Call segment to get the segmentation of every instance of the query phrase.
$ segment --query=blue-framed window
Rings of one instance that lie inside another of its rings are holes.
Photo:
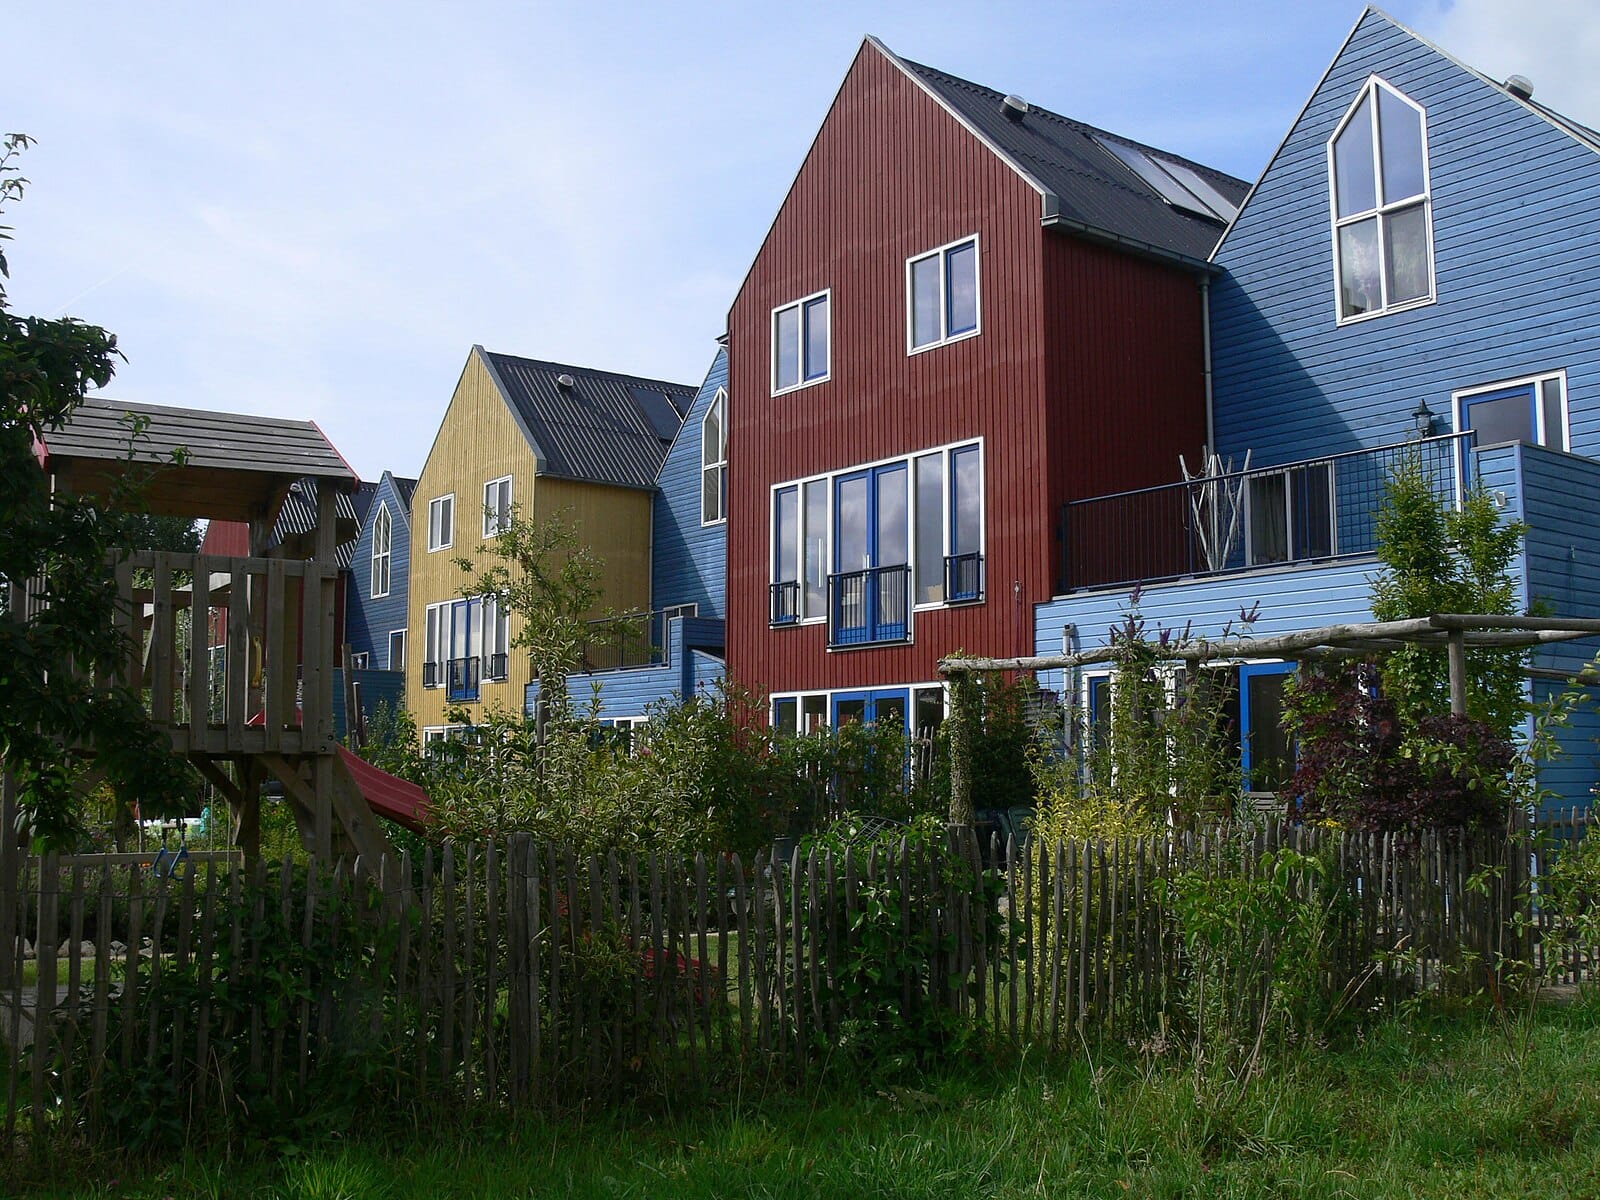
[[[903,730],[909,730],[910,709],[908,688],[835,692],[831,697],[832,724],[836,729],[852,721],[866,724],[896,724]]]
[[[843,646],[907,640],[909,636],[910,580],[908,461],[903,460],[835,477],[834,484],[834,571],[829,580],[829,644]]]
[[[1559,371],[1457,393],[1454,398],[1457,430],[1473,435],[1462,447],[1463,459],[1461,477],[1465,486],[1471,485],[1472,449],[1515,441],[1564,450],[1569,449],[1567,401],[1565,378]]]
[[[1293,740],[1284,726],[1284,687],[1297,669],[1293,662],[1242,663],[1238,668],[1241,765],[1246,793],[1275,793],[1281,791],[1293,774],[1295,759]]]

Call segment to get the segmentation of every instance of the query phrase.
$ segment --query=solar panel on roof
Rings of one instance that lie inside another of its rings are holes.
[[[634,400],[645,414],[662,442],[670,442],[677,434],[682,424],[682,417],[666,395],[652,390],[630,385],[628,389]]]
[[[1135,146],[1097,137],[1095,141],[1117,157],[1169,204],[1178,209],[1204,217],[1224,220],[1229,219],[1175,177],[1162,163]]]
[[[1232,220],[1238,210],[1238,205],[1228,199],[1198,173],[1188,166],[1165,157],[1156,157],[1156,161],[1202,201],[1212,208],[1216,215],[1224,220]]]

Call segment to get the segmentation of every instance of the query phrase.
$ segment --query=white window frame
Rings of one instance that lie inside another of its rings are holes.
[[[408,631],[402,628],[389,631],[387,640],[388,648],[388,670],[403,670],[407,656],[408,642]],[[394,652],[396,635],[400,638],[399,644],[401,649],[400,657],[401,661],[400,665],[396,665]]]
[[[428,550],[430,553],[453,548],[453,526],[455,494],[450,492],[429,500]],[[443,518],[435,519],[436,512],[441,512],[447,503],[449,508],[449,529],[444,529],[445,523]]]
[[[835,573],[832,567],[835,532],[835,480],[839,477],[903,462],[907,467],[907,543],[913,590],[915,585],[917,562],[915,539],[917,527],[917,502],[915,494],[915,460],[937,453],[943,457],[942,502],[943,509],[941,559],[949,556],[952,536],[951,494],[954,484],[952,461],[953,452],[977,447],[981,483],[978,507],[979,544],[976,550],[987,564],[987,487],[988,473],[986,439],[980,437],[921,449],[914,452],[850,466],[832,472],[779,482],[769,486],[767,559],[769,584],[780,582],[772,577],[777,556],[777,493],[794,487],[797,491],[797,561],[793,564],[800,589],[798,620],[774,627],[783,628],[827,621],[827,577]],[[823,612],[811,613],[806,609],[805,553],[805,486],[819,481],[825,485],[824,584]],[[912,604],[912,612],[987,603],[987,590],[979,600],[938,601]]]
[[[728,466],[727,441],[727,390],[719,387],[701,422],[701,470],[700,474],[701,518],[702,527],[725,524],[727,519],[727,488]],[[718,512],[714,515],[708,515],[705,504],[707,475],[712,472],[718,473]],[[718,442],[716,459],[708,463],[706,457],[707,424],[714,415],[718,419]]]
[[[351,657],[351,670],[369,670],[370,653],[366,651],[354,652],[353,650]]]
[[[1570,402],[1566,369],[1560,369],[1505,379],[1452,391],[1452,414],[1454,431],[1458,434],[1465,432],[1466,407],[1474,400],[1487,394],[1526,386],[1534,388],[1535,435],[1538,446],[1567,453],[1570,446]],[[1559,444],[1551,444],[1542,399],[1543,385],[1549,381],[1556,381],[1560,389],[1561,426]]]
[[[378,511],[374,518],[371,552],[370,594],[374,598],[387,597],[390,593],[392,581],[392,518],[386,500],[379,504]],[[378,584],[381,576],[382,588]]]
[[[904,272],[906,349],[909,357],[947,345],[979,336],[982,331],[982,254],[979,233],[974,233],[907,258]],[[974,248],[974,286],[975,324],[973,329],[952,335],[948,329],[948,274],[945,256],[948,252],[969,244]],[[931,258],[939,258],[939,313],[940,337],[921,345],[914,344],[914,312],[913,269],[915,265]]]
[[[504,608],[499,597],[491,595],[485,595],[480,606],[479,638],[480,682],[502,682],[509,678],[510,645],[509,624],[509,609]],[[496,655],[504,655],[506,659],[506,671],[500,674],[490,674],[490,658]],[[491,613],[494,632],[491,636]]]
[[[830,288],[826,288],[790,302],[774,307],[769,317],[769,358],[771,393],[774,397],[794,392],[829,381],[832,376],[832,326],[833,308]],[[826,337],[827,351],[827,368],[818,376],[807,379],[805,355],[806,341],[805,306],[819,299],[826,299],[827,323]],[[777,326],[779,314],[792,309],[796,310],[799,342],[797,360],[799,377],[797,383],[779,388],[778,379],[778,347]]]
[[[864,691],[874,692],[903,690],[907,692],[908,722],[914,717],[917,693],[928,690],[940,690],[944,696],[944,719],[948,720],[950,712],[950,693],[948,681],[929,680],[904,684],[892,683],[850,686],[832,689],[775,692],[770,695],[767,714],[769,728],[777,725],[777,706],[780,701],[795,701],[797,709],[797,725],[803,721],[805,700],[819,698],[824,699],[825,719],[822,728],[833,729],[834,696],[841,693],[855,694]],[[916,730],[911,728],[909,736],[916,737]],[[800,729],[799,733],[803,734],[815,731]]]
[[[447,620],[445,616],[453,601],[446,601],[426,605],[425,612],[424,664],[431,662],[436,667],[433,684],[423,683],[428,689],[444,687],[443,673],[438,668],[449,661],[448,657],[436,657],[447,650],[444,644],[448,637]],[[429,658],[430,651],[436,656]]]
[[[483,539],[497,536],[510,528],[511,512],[513,501],[513,478],[510,474],[485,482],[483,491],[484,495],[483,516]],[[506,500],[503,519],[499,507],[491,503],[491,489],[498,491],[503,484]]]
[[[1348,325],[1436,303],[1437,297],[1428,124],[1426,109],[1376,73],[1368,77],[1329,138],[1326,147],[1330,232],[1334,274],[1334,306],[1337,325]],[[1421,120],[1421,145],[1423,184],[1420,203],[1426,232],[1428,267],[1428,294],[1394,304],[1387,303],[1388,265],[1384,237],[1384,218],[1392,213],[1419,205],[1417,195],[1387,203],[1383,202],[1381,118],[1377,116],[1378,102],[1377,91],[1381,88],[1417,112]],[[1338,210],[1335,145],[1368,97],[1372,97],[1373,132],[1372,146],[1375,207],[1340,218]],[[1343,312],[1342,271],[1339,250],[1340,229],[1374,218],[1378,218],[1379,284],[1385,302],[1370,311],[1346,316]]]

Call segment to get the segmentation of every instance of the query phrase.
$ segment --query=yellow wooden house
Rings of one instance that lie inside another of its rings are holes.
[[[695,387],[495,353],[473,346],[421,473],[413,498],[408,623],[412,648],[406,664],[406,702],[426,742],[451,733],[450,708],[465,707],[477,721],[489,709],[522,712],[531,670],[525,653],[512,648],[517,617],[496,611],[494,599],[462,595],[466,577],[455,561],[462,557],[488,563],[488,544],[508,520],[512,507],[536,521],[562,514],[603,562],[601,608],[623,613],[650,609],[652,503],[658,471],[695,393]]]

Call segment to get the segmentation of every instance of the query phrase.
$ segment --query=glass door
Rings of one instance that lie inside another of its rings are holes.
[[[901,462],[841,476],[835,483],[835,558],[831,586],[830,623],[832,644],[843,645],[907,639],[910,595],[908,482],[908,464]]]

